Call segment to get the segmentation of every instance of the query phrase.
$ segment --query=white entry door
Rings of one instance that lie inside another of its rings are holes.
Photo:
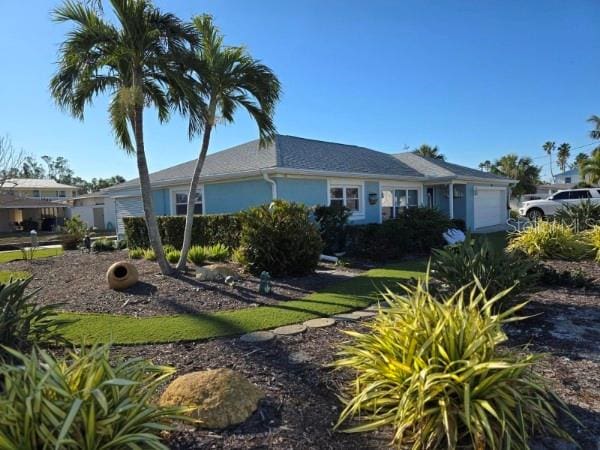
[[[505,223],[507,214],[506,199],[506,188],[486,187],[476,187],[476,193],[474,197],[474,229],[498,225]]]

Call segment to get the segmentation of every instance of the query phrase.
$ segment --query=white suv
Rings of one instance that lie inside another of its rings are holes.
[[[559,191],[546,199],[529,201],[523,202],[519,210],[520,216],[525,216],[531,220],[535,220],[554,215],[557,210],[566,205],[572,205],[587,201],[600,204],[600,189],[572,189]]]

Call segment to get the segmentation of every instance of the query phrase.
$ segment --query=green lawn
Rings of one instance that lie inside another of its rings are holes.
[[[3,284],[8,282],[11,278],[14,279],[23,279],[27,278],[31,276],[32,275],[27,272],[17,271],[0,271],[0,284]]]
[[[33,254],[33,258],[36,259],[44,258],[62,255],[64,252],[62,248],[57,247],[55,248],[40,248],[35,250]],[[16,260],[19,260],[23,259],[23,253],[19,250],[12,250],[8,251],[4,251],[0,252],[0,263],[4,263]]]
[[[223,336],[229,336],[301,322],[311,318],[327,316],[365,307],[379,299],[378,293],[385,286],[389,286],[408,278],[421,276],[426,268],[426,263],[421,260],[404,262],[394,266],[371,270],[362,275],[336,284],[324,290],[299,300],[282,302],[278,305],[202,314],[136,318],[128,316],[101,314],[85,314],[63,313],[60,317],[74,321],[63,329],[66,337],[75,342],[112,342],[116,344],[134,344],[168,342],[198,340]]]

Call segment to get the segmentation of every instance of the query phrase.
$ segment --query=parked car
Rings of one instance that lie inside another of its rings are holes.
[[[545,199],[535,200],[523,202],[519,210],[519,214],[533,220],[537,220],[547,216],[552,216],[559,209],[565,205],[571,205],[587,201],[596,203],[600,203],[600,189],[570,189],[559,191]]]

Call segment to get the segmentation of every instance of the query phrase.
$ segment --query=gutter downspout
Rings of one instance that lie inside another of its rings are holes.
[[[277,186],[276,182],[272,179],[271,179],[267,173],[268,172],[262,172],[262,175],[265,180],[266,181],[271,184],[272,194],[272,200],[277,200]]]

